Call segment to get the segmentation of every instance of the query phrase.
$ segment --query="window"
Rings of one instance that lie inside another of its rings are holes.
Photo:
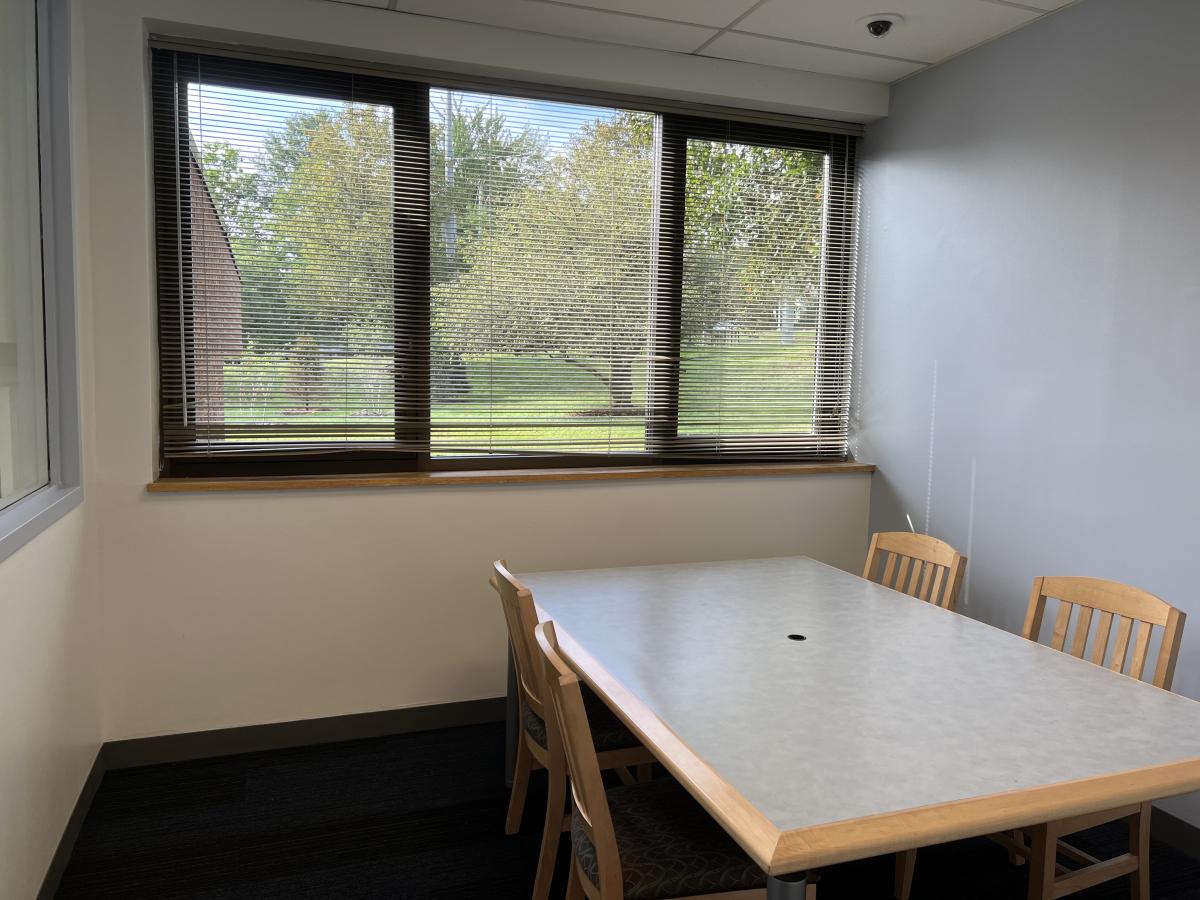
[[[643,449],[652,245],[653,155],[654,116],[643,112],[450,91],[432,91],[432,181],[432,455],[441,456],[638,453]]]
[[[163,473],[168,476],[386,471],[425,468],[844,458],[853,295],[853,137],[649,111],[625,105],[490,92],[156,48],[153,65]]]
[[[33,3],[5,0],[0,6],[0,131],[0,261],[0,508],[11,504],[49,482],[46,399],[39,175],[37,35],[36,9]]]
[[[72,287],[68,112],[66,101],[68,4],[59,0],[0,0],[0,557],[4,557],[80,501],[79,458]]]

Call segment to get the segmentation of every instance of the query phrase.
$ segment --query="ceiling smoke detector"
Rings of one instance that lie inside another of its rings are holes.
[[[877,39],[881,39],[887,36],[896,25],[902,24],[904,20],[902,16],[894,13],[881,13],[864,17],[858,20],[858,24],[863,25],[871,36]]]

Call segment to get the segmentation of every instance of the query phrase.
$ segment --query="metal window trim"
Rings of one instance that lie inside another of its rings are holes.
[[[75,292],[74,217],[71,171],[71,145],[69,84],[71,75],[70,0],[37,0],[39,147],[43,273],[43,289],[49,471],[49,483],[0,510],[0,560],[7,558],[82,502],[83,496]]]

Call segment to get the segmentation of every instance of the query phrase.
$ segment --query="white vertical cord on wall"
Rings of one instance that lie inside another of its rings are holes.
[[[934,461],[934,449],[938,376],[938,360],[934,359],[933,364],[928,458],[924,532],[927,536],[930,532]]]
[[[970,476],[966,550],[965,554],[968,561],[964,583],[961,605],[965,611],[969,603],[972,566],[972,560],[974,559],[973,538],[975,511],[977,463],[976,458],[972,456],[970,467]]]

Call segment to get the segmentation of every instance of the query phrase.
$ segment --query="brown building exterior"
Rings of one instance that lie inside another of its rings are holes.
[[[242,320],[242,282],[228,237],[199,164],[194,146],[188,157],[190,180],[192,319],[192,331],[195,386],[195,422],[198,427],[224,424],[225,419],[224,369],[227,360],[240,354],[244,347]]]

